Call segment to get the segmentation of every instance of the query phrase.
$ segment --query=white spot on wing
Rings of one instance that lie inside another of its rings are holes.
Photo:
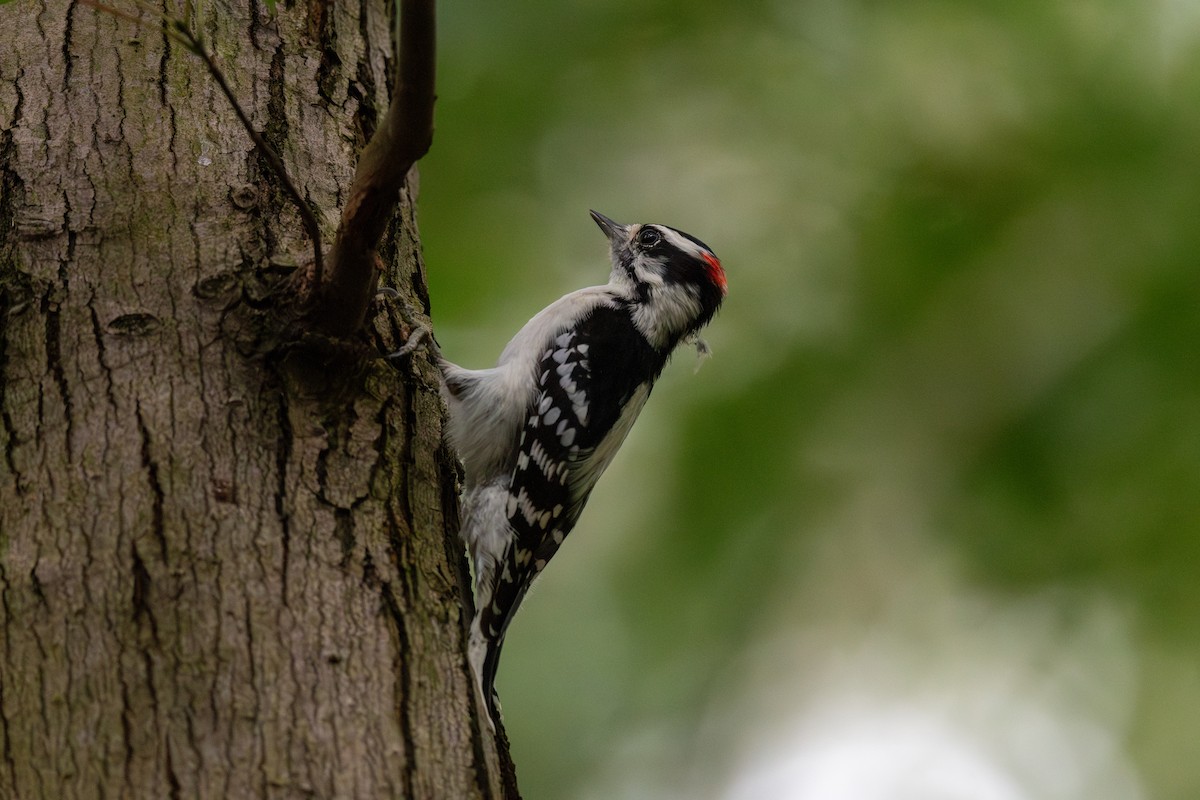
[[[516,500],[516,504],[525,520],[527,524],[531,525],[535,524],[540,514],[524,487],[519,490]]]
[[[649,387],[643,383],[635,391],[623,409],[621,415],[594,450],[586,461],[581,463],[571,476],[571,489],[574,496],[578,496],[592,487],[609,464],[626,437],[629,431],[649,396]]]

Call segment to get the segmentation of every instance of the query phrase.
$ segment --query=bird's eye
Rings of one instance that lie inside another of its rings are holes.
[[[655,229],[646,227],[642,229],[637,236],[638,242],[642,247],[648,248],[652,247],[660,242],[662,237]]]

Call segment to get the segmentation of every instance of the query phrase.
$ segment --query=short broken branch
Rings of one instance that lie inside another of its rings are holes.
[[[328,260],[323,257],[322,239],[317,215],[295,186],[278,154],[255,129],[202,40],[186,22],[153,8],[144,0],[133,0],[135,5],[162,20],[165,33],[200,58],[232,106],[244,128],[296,206],[314,249],[314,263],[302,288],[304,317],[313,331],[337,338],[345,338],[360,330],[377,281],[380,264],[377,247],[397,207],[408,174],[415,162],[427,153],[432,142],[436,51],[435,0],[395,0],[399,6],[393,40],[396,67],[388,112],[360,156]],[[144,25],[143,19],[105,4],[102,0],[79,0],[93,8]]]
[[[377,281],[379,259],[376,249],[400,199],[400,192],[413,165],[427,153],[432,142],[435,74],[435,0],[400,0],[394,41],[397,52],[391,103],[387,114],[361,154],[324,275],[315,274],[307,317],[314,329],[336,338],[351,335],[361,327]]]

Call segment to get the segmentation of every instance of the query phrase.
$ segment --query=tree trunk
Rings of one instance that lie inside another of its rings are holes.
[[[59,0],[19,0],[0,7],[5,43],[0,49],[0,705],[0,798],[183,797],[460,798],[517,796],[506,752],[480,718],[464,653],[464,559],[456,541],[455,461],[443,448],[436,372],[422,356],[401,372],[378,357],[403,327],[389,315],[377,315],[360,342],[282,342],[273,308],[283,276],[313,258],[298,216],[199,61],[165,38],[154,18],[142,26]],[[257,129],[278,149],[298,186],[326,220],[334,220],[358,150],[385,106],[390,52],[388,6],[380,0],[332,4],[313,0],[268,12],[259,4],[201,4],[209,16],[196,22]],[[385,275],[415,307],[428,306],[411,204],[407,198],[383,248]]]

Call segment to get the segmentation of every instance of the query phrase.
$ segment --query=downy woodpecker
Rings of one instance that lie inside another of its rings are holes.
[[[619,224],[593,210],[592,217],[609,239],[612,267],[608,283],[569,293],[535,315],[507,344],[494,368],[469,371],[438,356],[450,414],[449,434],[465,468],[462,533],[474,567],[476,612],[469,632],[469,655],[479,692],[493,724],[500,718],[493,683],[504,636],[527,590],[575,525],[593,488],[623,442],[673,350],[711,320],[727,292],[724,268],[711,249],[690,234],[659,224]]]

